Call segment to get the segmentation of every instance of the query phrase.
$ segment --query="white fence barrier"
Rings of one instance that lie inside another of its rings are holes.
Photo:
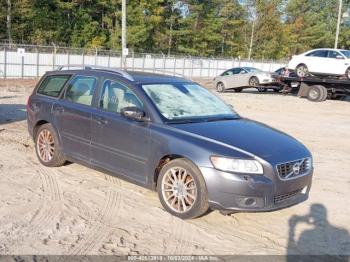
[[[0,45],[0,77],[5,78],[36,78],[42,76],[46,71],[50,71],[61,65],[72,64],[80,64],[122,68],[122,61],[120,53],[103,50],[91,50],[77,49],[61,48],[42,46],[18,46]],[[247,61],[236,59],[223,59],[176,56],[168,56],[156,54],[147,54],[131,53],[126,59],[127,68],[131,70],[154,72],[161,71],[173,74],[180,74],[189,77],[214,77],[226,70],[233,67],[244,66],[253,67],[272,72],[285,65],[285,62],[267,61]]]

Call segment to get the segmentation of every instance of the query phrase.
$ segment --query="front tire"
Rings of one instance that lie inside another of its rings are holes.
[[[160,201],[166,210],[173,215],[182,219],[190,219],[198,217],[207,212],[209,208],[208,195],[204,179],[199,169],[191,162],[183,158],[179,158],[171,161],[163,166],[158,177],[157,184],[157,190]]]
[[[345,75],[349,81],[350,79],[350,67],[348,68],[347,69],[345,73]]]
[[[298,77],[305,77],[309,76],[309,71],[306,65],[302,64],[301,64],[297,66],[295,71]]]
[[[252,87],[257,87],[259,84],[259,79],[255,76],[254,76],[250,78],[249,81],[249,86]]]
[[[224,84],[222,82],[218,82],[220,83],[217,83],[216,88],[217,92],[221,93],[225,92],[225,88],[226,89]]]
[[[51,167],[55,167],[62,166],[66,161],[62,152],[58,141],[58,137],[56,132],[52,125],[48,123],[48,124],[41,125],[38,129],[36,133],[35,140],[35,147],[37,156],[41,164],[45,166]]]

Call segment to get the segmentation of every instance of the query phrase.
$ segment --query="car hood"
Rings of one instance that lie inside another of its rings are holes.
[[[295,160],[310,156],[310,153],[305,146],[290,136],[284,133],[258,122],[241,118],[236,120],[232,120],[209,122],[178,124],[173,124],[172,126],[178,129],[204,137],[218,141],[227,145],[235,147],[254,155],[274,164]]]

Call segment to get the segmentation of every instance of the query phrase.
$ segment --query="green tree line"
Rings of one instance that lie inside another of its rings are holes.
[[[127,31],[128,47],[135,52],[154,52],[168,54],[179,54],[195,56],[215,56],[248,58],[250,52],[252,58],[267,59],[282,59],[312,48],[325,47],[330,47],[334,45],[339,0],[182,0],[127,0]],[[0,40],[29,44],[66,46],[117,50],[121,50],[121,0],[2,0],[0,4]],[[350,30],[345,20],[341,24],[339,47],[350,48]],[[343,11],[347,10],[349,0],[345,0]]]

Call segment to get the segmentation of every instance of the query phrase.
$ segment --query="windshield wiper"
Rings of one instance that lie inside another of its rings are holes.
[[[197,123],[202,122],[204,121],[189,119],[179,119],[181,120],[167,121],[168,124],[178,124],[193,123]]]
[[[203,120],[206,122],[223,121],[236,120],[241,119],[238,117],[220,117],[218,118],[213,118]]]
[[[193,119],[180,119],[166,122],[168,123],[166,124],[178,124],[195,123],[211,122],[218,121],[223,121],[236,120],[241,118],[239,117],[218,117],[216,118],[211,118]]]

